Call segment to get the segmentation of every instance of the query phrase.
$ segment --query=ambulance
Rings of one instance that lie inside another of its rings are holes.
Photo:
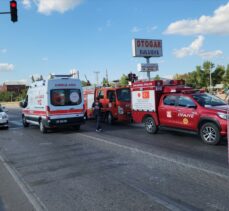
[[[145,131],[151,134],[155,134],[161,128],[169,130],[173,130],[182,132],[198,134],[204,143],[212,145],[218,144],[222,138],[227,136],[227,119],[229,119],[227,112],[228,106],[224,101],[213,95],[185,86],[185,80],[172,80],[165,82],[161,80],[155,80],[153,81],[138,81],[133,83],[131,88],[132,92],[132,115],[134,123],[144,123]]]
[[[126,86],[124,87],[83,87],[84,91],[85,109],[85,117],[88,119],[93,118],[93,113],[92,104],[97,97],[101,98],[100,99],[100,103],[102,104],[102,114],[104,121],[108,123],[109,124],[111,124],[116,121],[121,122],[130,122],[131,120],[131,92],[130,87]]]
[[[23,126],[27,127],[30,125],[38,125],[42,133],[46,133],[48,129],[66,126],[72,126],[79,131],[81,124],[85,123],[84,122],[84,101],[81,82],[79,79],[75,79],[72,75],[50,75],[49,80],[44,80],[34,81],[29,87],[25,101],[20,103],[20,106],[23,108],[22,113],[22,118]]]

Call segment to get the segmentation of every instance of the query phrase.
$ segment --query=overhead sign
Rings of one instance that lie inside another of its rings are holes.
[[[144,57],[148,58],[153,57],[160,57],[163,55],[162,52],[162,40],[146,39],[133,39],[132,42],[132,51],[133,57]]]
[[[159,70],[158,65],[159,64],[150,63],[148,64],[138,64],[138,66],[137,67],[139,72],[155,72]]]

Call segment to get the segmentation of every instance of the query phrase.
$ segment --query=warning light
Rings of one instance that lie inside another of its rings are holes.
[[[15,0],[11,0],[13,1],[10,1],[10,6],[11,20],[13,22],[17,22],[18,21],[17,10],[17,2]]]

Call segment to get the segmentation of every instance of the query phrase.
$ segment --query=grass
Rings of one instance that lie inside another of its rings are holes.
[[[2,106],[9,107],[19,107],[19,102],[0,102],[1,107]]]

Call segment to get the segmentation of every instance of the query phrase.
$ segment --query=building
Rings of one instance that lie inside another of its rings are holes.
[[[18,81],[13,82],[13,81],[11,82],[4,82],[3,85],[0,85],[0,92],[6,92],[6,91],[10,92],[14,92],[18,94],[22,92],[22,91],[26,89],[27,85],[26,87],[26,83]]]

